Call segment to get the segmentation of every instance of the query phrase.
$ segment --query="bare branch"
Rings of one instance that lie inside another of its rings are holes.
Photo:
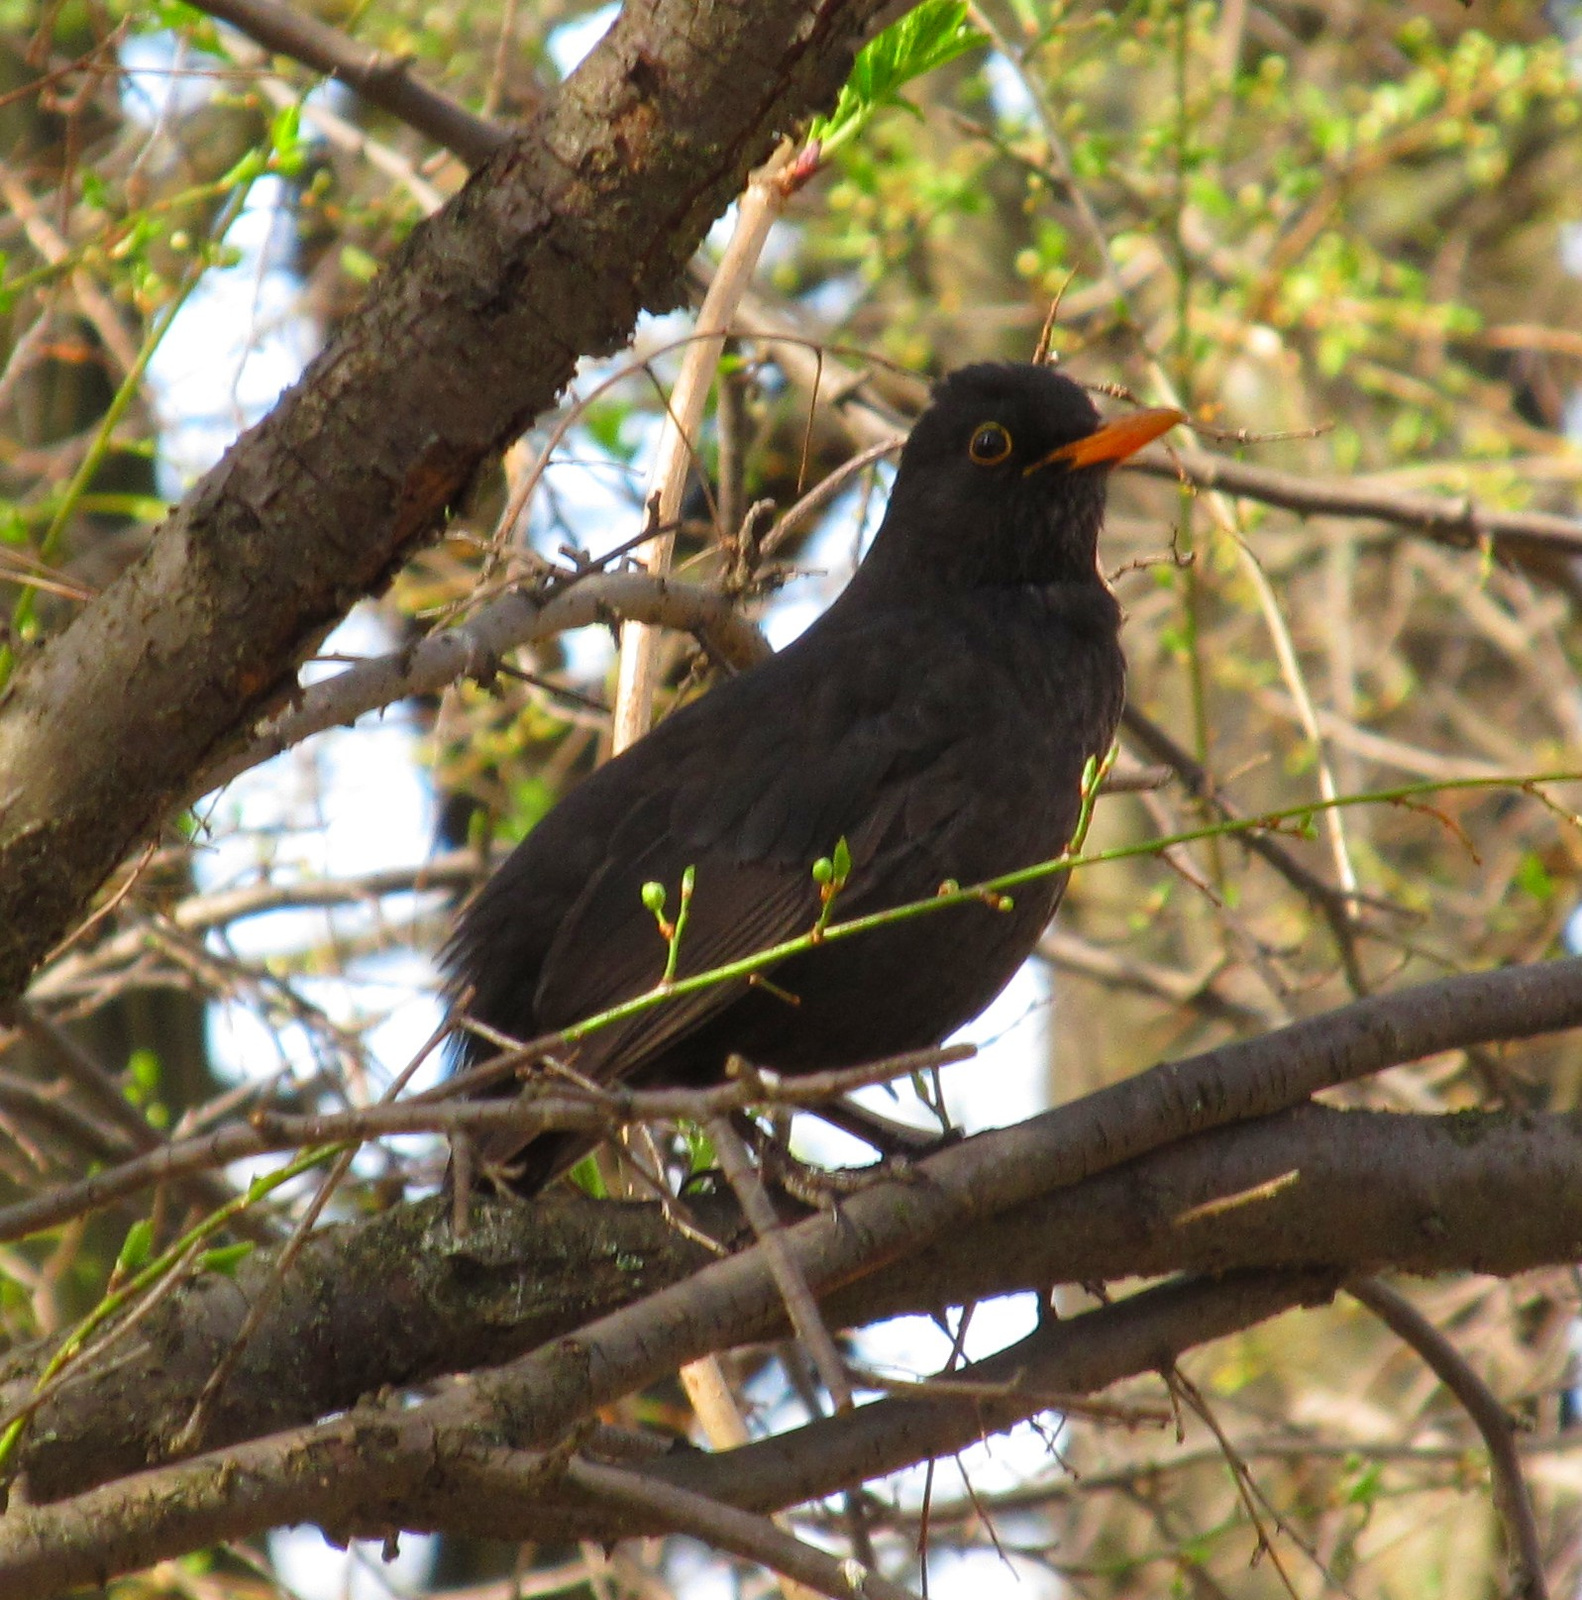
[[[1435,542],[1466,549],[1487,542],[1500,556],[1554,582],[1582,553],[1582,521],[1547,513],[1504,511],[1480,505],[1469,496],[1461,500],[1380,489],[1363,482],[1334,478],[1309,478],[1249,464],[1203,450],[1151,448],[1132,458],[1123,468],[1178,482],[1183,476],[1196,487],[1279,507],[1304,516],[1323,515],[1379,521],[1423,535]]]
[[[823,1317],[835,1328],[1064,1282],[1269,1268],[1297,1258],[1348,1276],[1386,1266],[1424,1273],[1466,1269],[1507,1274],[1572,1260],[1582,1227],[1582,1147],[1575,1117],[1439,1116],[1344,1112],[1311,1106],[1190,1139],[959,1229],[824,1296]],[[364,1392],[515,1357],[631,1296],[683,1278],[712,1256],[666,1224],[658,1205],[602,1205],[568,1192],[532,1203],[474,1198],[464,1241],[451,1234],[443,1196],[317,1234],[228,1387],[214,1442],[224,1443],[348,1407]],[[162,1458],[217,1355],[228,1347],[247,1313],[254,1275],[270,1270],[263,1254],[243,1264],[236,1281],[202,1278],[179,1295],[134,1364],[90,1375],[42,1415],[21,1456],[36,1494],[49,1499]],[[0,1375],[0,1408],[22,1397],[51,1349],[47,1342],[15,1355]],[[693,1197],[688,1204],[713,1236],[740,1241],[743,1223],[725,1195]],[[302,1363],[303,1350],[336,1349],[334,1362]],[[978,1140],[980,1160],[993,1165],[993,1143]],[[1512,1220],[1496,1235],[1487,1226],[1490,1214]]]
[[[1488,1447],[1495,1502],[1506,1530],[1513,1594],[1520,1600],[1546,1600],[1549,1594],[1536,1520],[1515,1441],[1515,1430],[1504,1407],[1451,1342],[1403,1296],[1377,1279],[1353,1279],[1346,1284],[1346,1292],[1374,1313],[1423,1359],[1466,1410]]]
[[[303,691],[294,706],[271,721],[241,750],[201,772],[191,787],[194,796],[222,786],[236,776],[318,732],[342,724],[416,694],[431,693],[464,676],[487,682],[509,650],[582,627],[618,618],[643,621],[696,633],[724,659],[743,666],[761,658],[768,649],[755,627],[740,616],[728,595],[651,574],[636,572],[587,576],[543,601],[517,590],[489,603],[465,623],[431,633],[414,646],[363,663]]]
[[[233,27],[272,53],[287,56],[352,87],[361,97],[453,153],[470,168],[480,165],[511,138],[510,130],[470,113],[456,102],[421,83],[410,71],[410,61],[365,47],[312,16],[274,0],[201,0],[198,9]]]
[[[598,1498],[658,1519],[674,1531],[685,1532],[712,1545],[768,1567],[837,1600],[915,1600],[910,1591],[853,1562],[842,1562],[778,1529],[772,1522],[673,1484],[658,1483],[648,1475],[574,1458],[566,1468],[566,1481]]]

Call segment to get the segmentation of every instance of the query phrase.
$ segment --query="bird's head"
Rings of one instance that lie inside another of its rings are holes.
[[[1096,545],[1110,469],[1184,418],[1178,411],[1159,409],[1128,413],[1105,423],[1082,387],[1048,367],[1020,364],[976,364],[959,369],[941,382],[906,443],[885,519],[865,566],[896,571],[952,588],[1090,578],[1095,574]]]

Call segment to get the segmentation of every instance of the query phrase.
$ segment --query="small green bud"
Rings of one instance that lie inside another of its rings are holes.
[[[828,857],[820,857],[813,863],[812,870],[813,881],[821,887],[826,887],[833,881],[835,874],[835,868],[833,863]]]
[[[657,881],[649,880],[642,885],[640,893],[643,905],[656,917],[663,914],[667,897],[663,884]]]

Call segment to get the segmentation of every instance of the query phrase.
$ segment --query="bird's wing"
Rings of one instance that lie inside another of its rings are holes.
[[[897,692],[898,676],[916,672],[882,622],[821,640],[813,674],[798,651],[721,687],[665,722],[625,758],[587,781],[589,823],[617,791],[630,800],[604,833],[601,859],[559,921],[539,971],[533,1009],[541,1027],[566,1026],[652,988],[662,977],[667,951],[654,916],[642,903],[642,885],[657,880],[667,891],[667,915],[675,916],[682,874],[691,866],[696,882],[676,968],[680,977],[706,971],[809,931],[820,909],[811,866],[845,837],[854,863],[844,907],[858,907],[869,882],[882,877],[891,900],[934,891],[927,850],[919,851],[918,882],[896,872],[897,859],[953,817],[969,776],[949,754],[962,737],[961,718],[929,714],[929,697]],[[578,1067],[596,1076],[631,1073],[740,994],[739,980],[690,993],[588,1037],[578,1054]],[[556,815],[557,832],[575,823],[575,792]]]

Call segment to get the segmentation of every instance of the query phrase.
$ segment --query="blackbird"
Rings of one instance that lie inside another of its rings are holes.
[[[906,442],[883,523],[853,580],[829,610],[788,648],[679,709],[553,807],[464,910],[442,958],[451,996],[488,1027],[519,1040],[555,1031],[656,985],[668,953],[643,885],[664,885],[673,917],[686,868],[695,881],[676,974],[686,977],[807,932],[821,911],[812,865],[844,843],[851,867],[834,912],[842,919],[933,896],[946,879],[968,885],[1059,855],[1076,825],[1084,763],[1107,753],[1125,695],[1118,607],[1095,565],[1109,469],[1182,418],[1172,410],[1141,411],[1104,424],[1083,389],[1045,366],[980,363],[945,378]],[[732,1052],[782,1074],[846,1066],[936,1044],[988,1004],[1031,951],[1065,887],[1056,875],[1019,887],[1009,907],[973,901],[789,956],[758,985],[738,980],[679,997],[583,1039],[571,1063],[593,1080],[695,1086],[720,1080]],[[552,1134],[481,1149],[525,1193],[542,1186],[590,1148],[579,1136]],[[494,1053],[476,1034],[459,1044],[462,1065]]]

